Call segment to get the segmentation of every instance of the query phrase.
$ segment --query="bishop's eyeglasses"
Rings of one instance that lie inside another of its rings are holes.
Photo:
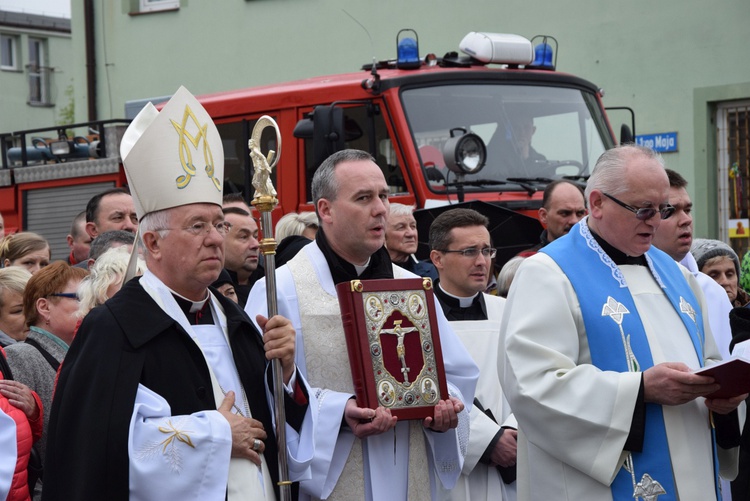
[[[634,213],[637,219],[642,221],[646,221],[654,217],[658,212],[662,220],[669,218],[675,211],[675,207],[669,204],[661,204],[658,209],[652,207],[638,208],[624,203],[613,196],[603,192],[604,195],[622,207]]]
[[[155,231],[179,229],[183,230],[195,236],[206,236],[210,234],[212,228],[222,235],[226,235],[231,227],[230,223],[226,221],[223,221],[219,223],[213,224],[203,221],[199,221],[185,227],[175,228],[161,228]]]

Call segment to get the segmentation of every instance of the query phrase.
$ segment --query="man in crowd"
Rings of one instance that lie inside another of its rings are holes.
[[[706,305],[702,291],[690,272],[678,266],[672,258],[650,245],[661,221],[675,210],[669,205],[669,182],[660,156],[648,148],[629,145],[608,150],[599,159],[585,190],[590,214],[569,233],[522,262],[509,295],[501,328],[499,371],[504,391],[519,423],[518,446],[518,498],[522,500],[559,499],[598,500],[653,499],[664,492],[672,499],[717,500],[718,485],[714,449],[717,445],[722,468],[736,466],[723,461],[734,453],[740,438],[735,409],[747,394],[727,399],[702,399],[719,389],[713,378],[692,373],[694,369],[715,363],[720,357],[705,315]],[[711,424],[716,425],[717,441],[712,437]]]
[[[439,279],[434,288],[435,295],[452,327],[481,370],[471,414],[469,442],[461,476],[454,490],[445,493],[445,499],[458,500],[515,500],[516,424],[502,392],[497,373],[498,337],[505,299],[485,293],[488,271],[496,251],[491,245],[487,217],[473,210],[458,208],[441,213],[431,224],[429,237],[432,261],[439,272]]]
[[[687,191],[687,182],[683,176],[671,169],[666,169],[670,185],[669,192],[669,202],[676,210],[670,218],[662,221],[654,235],[653,245],[664,252],[691,271],[698,282],[704,294],[708,308],[706,312],[713,335],[723,359],[729,358],[729,347],[732,337],[729,321],[729,312],[732,307],[723,288],[707,275],[699,271],[696,261],[690,251],[693,240],[693,225],[692,215],[693,203]]]
[[[102,232],[114,230],[124,230],[134,233],[138,225],[137,217],[132,198],[127,188],[112,188],[96,195],[89,200],[86,209],[86,231],[92,240]]]
[[[91,240],[91,238],[86,231],[86,211],[81,211],[73,220],[70,232],[66,237],[67,243],[71,251],[68,257],[68,263],[74,265],[85,261],[88,257]]]
[[[437,315],[446,375],[451,396],[437,402],[433,416],[421,421],[398,421],[387,408],[361,408],[353,398],[354,389],[335,284],[355,279],[400,278],[416,276],[392,264],[384,244],[389,204],[389,189],[381,170],[368,153],[357,150],[344,150],[331,155],[315,173],[312,183],[312,193],[320,224],[315,241],[304,247],[276,275],[279,313],[291,319],[298,335],[297,365],[313,387],[317,387],[319,419],[316,430],[315,457],[312,466],[312,479],[301,482],[301,492],[317,498],[379,500],[429,499],[436,494],[438,481],[447,489],[452,488],[461,471],[463,443],[458,439],[468,437],[468,416],[462,410],[471,406],[478,370],[438,308]],[[252,290],[246,311],[253,316],[259,303],[265,304],[265,281],[259,281]]]
[[[418,233],[412,207],[403,204],[391,203],[385,235],[385,242],[391,261],[395,264],[419,276],[432,278],[434,281],[437,277],[437,272],[432,263],[420,261],[414,256],[418,246]]]
[[[572,227],[586,215],[586,205],[583,191],[579,186],[568,180],[557,180],[547,185],[543,193],[542,206],[538,211],[539,221],[547,227],[540,236],[540,243],[530,249],[519,254],[520,256],[527,257],[535,253],[544,246],[568,233]]]
[[[139,279],[129,281],[114,297],[85,317],[61,370],[53,404],[44,481],[44,499],[84,500],[169,499],[273,499],[278,479],[276,440],[266,391],[266,359],[280,358],[286,388],[283,397],[287,414],[290,479],[305,474],[312,447],[294,439],[309,430],[308,397],[313,399],[294,365],[294,331],[288,320],[281,317],[255,319],[265,330],[263,337],[235,303],[208,290],[222,270],[224,236],[228,230],[221,207],[221,181],[223,177],[223,151],[218,131],[201,104],[182,87],[159,113],[150,103],[134,120],[122,139],[121,153],[130,185],[139,196],[135,201],[148,271]],[[189,165],[181,161],[184,147],[193,160]],[[185,136],[198,138],[195,150]]]
[[[244,308],[251,289],[258,277],[252,278],[259,265],[259,252],[258,229],[257,223],[250,213],[241,208],[235,207],[228,207],[223,209],[226,220],[230,225],[224,243],[225,261],[224,266],[232,279],[239,304]]]
[[[129,251],[131,251],[135,242],[135,234],[125,230],[111,230],[102,233],[92,240],[90,246],[88,254],[88,258],[74,266],[88,270],[102,254],[111,248],[123,246],[128,246]]]

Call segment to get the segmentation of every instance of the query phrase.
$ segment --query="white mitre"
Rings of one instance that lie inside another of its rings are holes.
[[[130,124],[121,141],[120,152],[139,221],[148,213],[194,203],[212,203],[221,206],[224,169],[224,157],[223,146],[217,128],[204,108],[187,89],[181,86],[160,112],[149,102]]]

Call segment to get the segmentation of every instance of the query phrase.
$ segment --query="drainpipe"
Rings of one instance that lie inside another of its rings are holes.
[[[98,121],[97,98],[96,61],[95,29],[94,22],[94,0],[84,0],[85,41],[86,68],[87,101],[88,109],[88,121]]]

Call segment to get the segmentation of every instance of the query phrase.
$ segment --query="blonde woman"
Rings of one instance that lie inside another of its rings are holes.
[[[0,243],[0,262],[4,268],[12,266],[21,266],[27,269],[32,275],[50,263],[51,257],[51,252],[50,247],[46,239],[36,233],[30,232],[20,232],[4,237]]]
[[[79,288],[78,293],[80,300],[78,315],[81,319],[93,308],[102,304],[120,290],[130,257],[130,253],[126,245],[109,249],[100,256],[90,268],[90,275],[83,280]],[[145,262],[139,256],[135,275],[142,275],[146,269]]]
[[[317,216],[314,212],[306,212],[296,213],[292,212],[285,215],[278,221],[275,231],[275,239],[280,242],[285,238],[294,235],[302,235],[310,240],[314,240],[319,224]]]
[[[304,212],[300,213],[289,213],[283,216],[277,223],[276,228],[275,239],[279,244],[276,251],[276,262],[277,268],[281,266],[294,256],[302,247],[314,240],[318,229],[319,223],[317,216],[314,212]]]
[[[25,268],[13,267],[0,269],[0,347],[24,340],[28,331],[23,310],[23,296],[26,285],[31,275]]]

